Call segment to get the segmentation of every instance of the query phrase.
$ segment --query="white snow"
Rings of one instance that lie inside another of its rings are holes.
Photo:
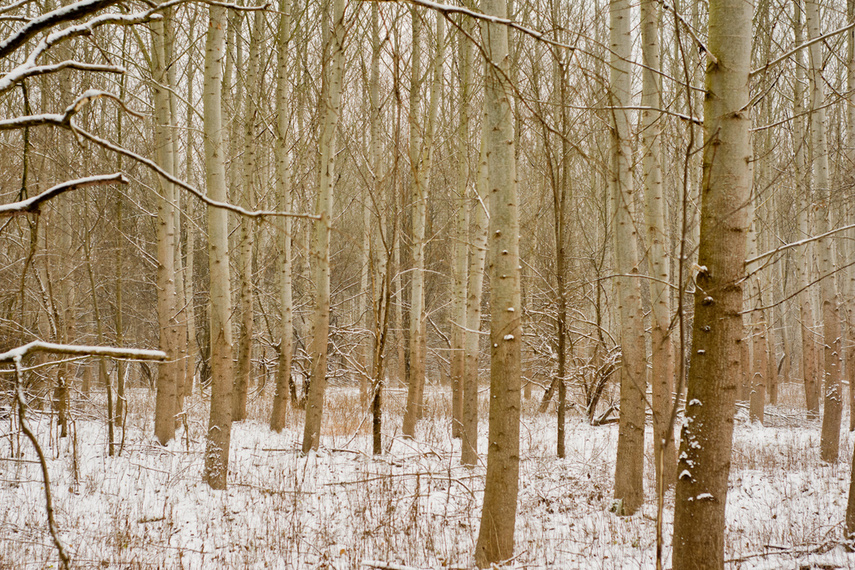
[[[266,428],[270,402],[269,382],[266,395],[250,403],[250,420],[234,425],[228,490],[212,491],[201,480],[208,407],[195,395],[188,402],[188,426],[165,448],[152,440],[153,394],[144,389],[132,389],[124,448],[118,457],[106,456],[103,393],[95,393],[89,402],[77,393],[73,437],[59,439],[46,413],[32,409],[28,421],[39,436],[48,458],[59,534],[79,567],[124,568],[372,568],[470,568],[479,522],[485,474],[486,420],[480,424],[481,463],[471,470],[459,466],[459,443],[450,437],[448,392],[427,389],[425,415],[414,440],[398,438],[405,390],[388,390],[383,442],[389,451],[377,459],[371,456],[370,422],[359,411],[359,390],[330,387],[320,452],[302,456],[298,452],[302,431],[302,414],[289,410],[288,427],[279,435]],[[515,568],[655,568],[655,502],[652,461],[645,463],[645,505],[638,515],[622,518],[610,512],[618,425],[593,428],[576,415],[567,420],[566,459],[555,458],[554,415],[536,413],[539,397],[523,402]],[[850,437],[843,437],[839,462],[827,466],[818,459],[819,423],[805,421],[783,406],[767,408],[770,427],[750,425],[743,409],[737,419],[727,506],[726,560],[745,559],[733,568],[855,567],[855,556],[833,546],[841,538],[849,481]],[[14,567],[46,568],[58,562],[46,526],[41,473],[30,445],[4,422],[0,436],[0,560]],[[673,490],[665,497],[665,567],[670,567]],[[9,443],[20,444],[24,455],[17,461],[9,453]],[[487,399],[484,392],[479,413],[487,420]],[[712,499],[702,492],[695,500]]]

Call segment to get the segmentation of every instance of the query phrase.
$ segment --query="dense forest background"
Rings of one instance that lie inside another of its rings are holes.
[[[275,431],[303,430],[302,453],[317,449],[328,428],[324,400],[357,391],[350,403],[363,417],[356,429],[376,455],[388,454],[399,436],[423,441],[426,404],[438,395],[463,465],[477,466],[491,447],[479,442],[479,394],[491,369],[493,394],[511,394],[488,413],[516,427],[516,448],[496,444],[497,493],[516,499],[518,479],[520,390],[527,413],[546,415],[554,430],[554,454],[565,458],[568,417],[596,427],[620,422],[614,485],[617,514],[632,514],[644,506],[644,461],[655,470],[656,519],[662,520],[665,495],[678,477],[679,433],[694,358],[708,349],[692,347],[696,308],[721,301],[705,291],[712,265],[697,256],[705,240],[702,209],[743,220],[745,256],[732,259],[742,309],[727,315],[742,322],[729,390],[740,403],[718,415],[731,423],[738,409],[760,424],[790,405],[821,435],[819,457],[828,464],[847,460],[848,442],[841,430],[855,394],[855,315],[855,198],[852,194],[855,151],[855,2],[758,0],[752,10],[729,8],[727,2],[520,1],[452,4],[283,0],[277,4],[84,0],[74,3],[21,0],[0,9],[0,267],[0,354],[37,340],[63,346],[33,348],[36,355],[3,370],[10,409],[27,405],[48,418],[45,431],[66,437],[84,407],[99,402],[109,456],[122,452],[129,418],[147,409],[152,423],[144,428],[165,446],[191,432],[188,417],[207,415],[203,478],[213,488],[227,488],[231,425],[246,419],[264,421]],[[748,102],[731,113],[747,123],[746,199],[703,206],[716,175],[717,130],[709,113],[716,73],[732,69],[713,29],[731,17],[748,36],[742,83]],[[509,544],[479,545],[477,564],[512,558],[513,516]],[[97,360],[95,346],[128,348]],[[722,445],[730,454],[732,425]]]

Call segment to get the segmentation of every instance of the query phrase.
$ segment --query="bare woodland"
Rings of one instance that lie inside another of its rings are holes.
[[[852,433],[855,421],[855,0],[711,0],[700,2],[540,0],[406,1],[7,0],[0,8],[0,458],[0,568],[289,567],[325,568],[532,567],[601,568],[855,568],[855,508]]]

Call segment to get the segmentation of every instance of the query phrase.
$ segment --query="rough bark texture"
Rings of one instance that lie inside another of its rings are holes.
[[[211,369],[211,404],[205,456],[204,479],[213,489],[226,489],[227,481],[231,427],[233,381],[232,366],[233,350],[231,326],[231,301],[228,247],[228,220],[226,211],[208,206],[208,219],[210,292],[209,316],[210,320]],[[207,195],[214,200],[227,201],[222,118],[221,114],[223,61],[225,56],[225,38],[226,8],[212,5],[209,9],[204,88],[204,118]]]
[[[704,111],[704,153],[699,262],[700,269],[696,277],[695,310],[685,423],[682,430],[676,490],[673,547],[673,567],[683,569],[720,569],[724,567],[724,537],[728,474],[730,468],[736,394],[740,370],[740,357],[743,332],[741,310],[743,303],[741,282],[745,275],[746,243],[749,226],[751,177],[749,162],[751,157],[748,77],[751,54],[753,2],[744,0],[712,0],[709,5],[709,50]]]
[[[610,111],[612,121],[611,172],[611,191],[615,271],[622,276],[615,279],[620,328],[619,339],[622,356],[620,371],[620,420],[616,464],[614,498],[621,503],[620,511],[631,515],[643,504],[643,478],[646,369],[643,313],[639,279],[630,276],[639,273],[637,247],[637,234],[633,216],[634,191],[629,111],[621,108],[631,105],[631,16],[629,0],[610,0],[610,41],[611,51],[610,74],[610,102],[616,108]]]
[[[504,25],[482,24],[482,36],[488,63],[485,73],[484,131],[490,194],[490,226],[491,334],[491,368],[488,457],[483,508],[475,554],[476,564],[481,568],[512,558],[518,495],[521,363],[521,312],[519,241],[519,226],[514,136],[514,117],[510,99],[512,88],[508,82],[508,31]],[[505,0],[483,0],[481,9],[487,14],[506,18],[507,8]]]

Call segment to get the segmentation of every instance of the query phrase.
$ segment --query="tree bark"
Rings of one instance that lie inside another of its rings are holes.
[[[753,2],[744,0],[712,0],[709,5],[708,58],[706,84],[704,111],[704,143],[700,241],[691,360],[689,371],[686,418],[682,431],[676,488],[673,550],[673,567],[683,569],[720,569],[724,567],[724,537],[728,474],[730,467],[736,393],[740,371],[740,356],[743,330],[740,312],[743,304],[742,281],[745,275],[746,240],[750,222],[751,158],[748,72],[751,60]]]
[[[616,108],[610,111],[612,121],[611,184],[615,271],[623,277],[616,277],[616,291],[618,306],[622,361],[620,369],[620,420],[616,464],[614,497],[621,503],[624,514],[634,514],[643,503],[643,478],[646,371],[643,314],[639,282],[637,278],[623,276],[639,274],[639,265],[636,244],[637,234],[633,216],[634,191],[629,111],[623,109],[631,104],[631,17],[629,0],[610,0],[610,45],[611,49],[610,78],[610,102]]]
[[[270,421],[270,428],[275,431],[283,431],[285,424],[288,398],[293,381],[291,377],[293,324],[292,267],[292,217],[281,217],[279,222],[277,266],[279,277],[279,298],[280,326],[277,375]],[[288,0],[280,0],[279,4],[281,13],[277,38],[278,69],[277,74],[277,135],[275,151],[276,165],[276,194],[279,207],[286,211],[292,208],[291,169],[289,153],[289,107],[292,101],[287,91],[288,71],[288,51],[291,33],[291,22],[294,3]]]
[[[232,311],[228,246],[228,218],[225,210],[208,206],[208,219],[210,292],[209,310],[211,357],[211,403],[205,455],[204,479],[212,489],[226,489],[227,482],[233,401],[233,351],[231,315]],[[222,80],[225,46],[226,8],[212,4],[209,8],[204,85],[204,140],[208,197],[220,201],[227,200],[222,116]]]
[[[163,446],[175,436],[175,419],[179,411],[177,405],[177,382],[180,363],[177,359],[178,333],[175,281],[175,230],[173,205],[176,193],[174,184],[160,177],[159,181],[160,193],[158,204],[157,239],[157,303],[161,350],[167,353],[169,359],[160,366],[158,374],[155,413],[155,436]],[[153,93],[155,112],[155,160],[168,174],[175,174],[175,159],[166,43],[168,29],[164,19],[151,22],[152,38]]]
[[[655,471],[657,475],[657,493],[663,493],[666,488],[674,483],[676,475],[676,455],[673,428],[670,424],[675,374],[671,335],[670,264],[667,247],[669,243],[665,212],[666,203],[663,190],[660,141],[662,137],[661,113],[654,110],[661,108],[661,99],[659,30],[661,17],[659,3],[655,0],[644,0],[641,4],[642,59],[644,66],[642,70],[642,106],[648,109],[642,112],[642,130],[643,166],[649,271],[654,280],[650,280],[652,344],[651,365],[652,403]]]
[[[514,117],[510,99],[512,91],[508,78],[508,30],[503,24],[482,24],[483,44],[488,65],[485,72],[484,130],[490,193],[490,216],[491,346],[491,368],[488,458],[483,508],[475,554],[476,566],[483,568],[513,557],[518,488],[520,411],[521,349],[522,344],[519,241],[519,223],[514,136]],[[507,17],[506,0],[483,0],[482,7],[484,14]]]
[[[838,313],[838,300],[834,275],[833,248],[833,238],[824,238],[817,243],[819,258],[820,286],[824,345],[824,402],[820,449],[821,460],[834,463],[838,457],[843,399],[840,369],[840,323]],[[829,203],[832,197],[830,188],[824,99],[823,80],[821,76],[822,62],[821,42],[809,46],[809,75],[811,92],[810,107],[810,138],[813,151],[812,158],[813,187],[815,195],[814,207],[817,233],[822,234],[829,230]],[[807,0],[805,6],[808,37],[815,38],[820,35],[819,6],[815,0]]]
[[[315,288],[315,307],[313,336],[309,350],[311,361],[311,380],[307,397],[305,426],[301,452],[305,453],[318,449],[327,377],[327,347],[329,335],[330,305],[330,242],[335,174],[336,129],[339,121],[344,49],[344,0],[333,0],[332,31],[328,26],[328,18],[324,15],[324,65],[321,101],[323,118],[320,145],[320,165],[316,213],[320,218],[314,222],[310,256],[313,264],[312,276]]]

